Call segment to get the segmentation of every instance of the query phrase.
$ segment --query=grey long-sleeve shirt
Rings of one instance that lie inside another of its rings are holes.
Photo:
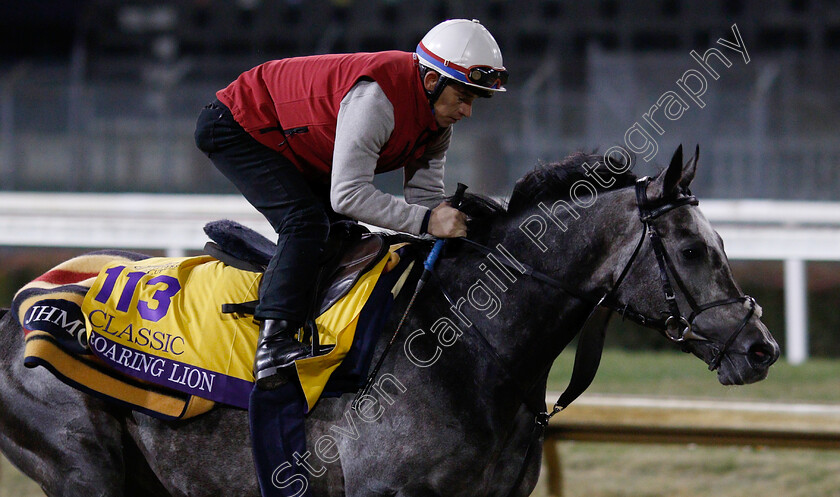
[[[342,100],[338,115],[331,176],[330,199],[332,208],[338,213],[368,224],[398,231],[419,234],[423,220],[427,212],[444,200],[445,193],[443,181],[445,158],[452,134],[451,126],[429,145],[421,158],[410,162],[404,167],[404,195],[405,201],[377,189],[372,183],[379,154],[395,128],[394,110],[392,105],[379,85],[373,81],[359,81]]]

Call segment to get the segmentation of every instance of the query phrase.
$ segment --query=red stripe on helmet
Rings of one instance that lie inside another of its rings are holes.
[[[468,69],[466,68],[446,60],[438,56],[426,47],[421,40],[419,44],[424,50],[428,54],[434,59],[446,66],[454,69],[462,73],[467,76]]]

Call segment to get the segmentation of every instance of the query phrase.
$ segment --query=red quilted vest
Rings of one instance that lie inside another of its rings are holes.
[[[393,170],[404,166],[407,161],[422,155],[434,131],[438,129],[419,76],[416,56],[410,52],[388,51],[387,52],[323,55],[274,60],[258,66],[242,74],[226,88],[217,92],[218,99],[229,107],[236,121],[259,142],[283,154],[309,179],[328,184],[333,156],[337,117],[341,101],[355,83],[363,78],[377,81],[394,108],[395,128],[382,150],[376,168],[377,173]]]

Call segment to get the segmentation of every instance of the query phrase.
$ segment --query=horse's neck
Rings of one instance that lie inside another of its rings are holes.
[[[478,334],[477,338],[469,336],[463,341],[473,345],[475,354],[497,356],[496,367],[503,369],[519,389],[537,384],[559,354],[572,339],[583,324],[592,306],[558,289],[512,269],[504,264],[497,264],[504,259],[515,266],[517,262],[539,267],[526,241],[512,237],[491,236],[488,246],[496,252],[493,257],[472,253],[445,262],[440,269],[441,284],[456,304],[448,310],[465,334]],[[572,278],[563,278],[572,272],[561,269],[551,275],[574,288],[578,283]],[[554,257],[563,256],[563,248],[552,250]],[[562,263],[574,266],[574,261],[570,258]]]

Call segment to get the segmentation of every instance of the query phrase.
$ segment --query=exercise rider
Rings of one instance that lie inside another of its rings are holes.
[[[254,368],[258,388],[271,389],[284,381],[284,369],[310,352],[293,337],[305,320],[319,258],[328,234],[330,219],[339,215],[379,227],[415,234],[428,233],[436,237],[457,237],[466,235],[465,216],[444,202],[444,163],[452,132],[451,125],[471,114],[475,97],[488,97],[504,88],[507,77],[499,47],[490,33],[476,20],[446,20],[427,32],[414,53],[394,51],[301,57],[266,62],[246,72],[216,94],[217,99],[203,110],[197,123],[196,142],[217,167],[268,220],[278,235],[277,250],[265,273],[255,316],[261,323]],[[404,201],[378,190],[372,183],[374,174],[404,168]]]

